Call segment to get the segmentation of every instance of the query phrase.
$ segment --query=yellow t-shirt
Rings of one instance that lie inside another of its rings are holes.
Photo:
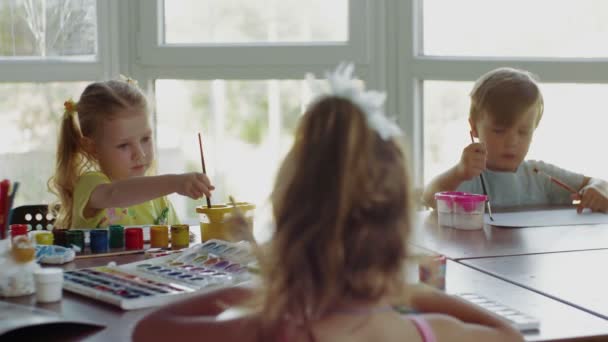
[[[83,212],[94,189],[99,185],[111,182],[109,178],[104,174],[100,172],[87,172],[78,178],[74,192],[74,199],[72,211],[72,228],[96,228],[107,227],[114,224],[126,226],[160,224],[179,224],[179,220],[171,203],[166,197],[162,197],[126,208],[108,208],[100,210],[97,214],[89,218],[84,217]]]

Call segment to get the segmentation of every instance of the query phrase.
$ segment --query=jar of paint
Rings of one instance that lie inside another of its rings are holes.
[[[124,230],[125,234],[125,245],[127,250],[140,250],[144,248],[143,232],[142,228],[138,227],[134,227],[132,228],[127,228]]]
[[[15,238],[17,236],[23,235],[27,235],[28,231],[28,225],[24,224],[12,224],[8,227],[10,227],[10,235],[11,239]]]
[[[35,293],[34,271],[40,267],[35,260],[35,248],[29,239],[27,235],[19,235],[12,240],[10,251],[5,256],[7,261],[12,258],[12,262],[4,262],[0,268],[0,297],[10,297],[28,295]]]
[[[175,225],[171,225],[171,249],[174,250],[186,248],[189,246],[189,225],[177,224]]]
[[[54,240],[54,236],[51,232],[45,231],[37,231],[34,235],[36,243],[36,244],[41,245],[53,245]]]
[[[59,229],[55,228],[52,232],[53,236],[54,244],[60,246],[69,248],[67,238],[67,230],[63,229]]]
[[[232,240],[231,236],[227,230],[226,221],[228,219],[235,213],[235,207],[231,204],[218,204],[210,207],[204,206],[197,207],[196,210],[199,215],[200,227],[202,240],[203,242],[211,239]],[[255,205],[248,202],[236,202],[236,206],[247,222],[250,229],[253,229],[253,221],[255,209]]]
[[[111,225],[109,228],[109,247],[112,248],[124,248],[125,242],[125,238],[124,227],[121,225]]]
[[[19,235],[12,239],[12,244],[11,253],[15,262],[20,263],[27,263],[33,261],[35,258],[35,254],[36,250],[35,247],[27,235]]]
[[[80,248],[80,252],[84,252],[85,246],[85,242],[84,231],[80,230],[69,230],[66,232],[68,248],[69,247],[73,247],[71,246],[74,245]]]
[[[169,230],[168,226],[164,225],[154,225],[150,227],[150,248],[169,248]]]
[[[36,298],[37,302],[44,303],[56,302],[62,299],[63,270],[61,268],[42,268],[34,271],[34,278],[36,290]]]
[[[92,253],[104,253],[108,252],[108,245],[109,247],[108,238],[108,229],[95,229],[90,231],[90,247]]]

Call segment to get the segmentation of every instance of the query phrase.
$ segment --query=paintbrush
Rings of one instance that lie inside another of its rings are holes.
[[[480,179],[482,187],[483,193],[487,198],[486,203],[490,220],[493,221],[494,221],[492,213],[490,201],[485,184],[483,173],[480,173]],[[472,143],[475,143],[474,138],[472,132],[470,132],[470,135]]]
[[[0,182],[0,237],[3,239],[8,236],[8,213],[6,210],[8,207],[10,196],[10,181],[7,179],[5,179]]]
[[[574,189],[558,179],[542,171],[535,167],[533,170],[536,173],[544,176],[547,177],[553,182],[559,186],[572,193],[577,194],[578,194],[578,191]]]
[[[198,136],[199,144],[202,167],[202,170],[205,175],[206,173],[206,169],[203,151],[202,140],[201,134],[199,131]],[[210,208],[212,207],[211,203],[210,198],[206,196],[207,207]]]
[[[548,174],[534,166],[533,170],[535,173],[543,176],[549,178],[550,181],[561,187],[571,193],[574,194],[578,195],[578,191],[566,184],[562,181]],[[579,204],[581,200],[573,200],[573,204]]]
[[[10,224],[12,220],[13,212],[13,207],[16,194],[20,185],[20,183],[19,182],[15,182],[14,181],[12,190],[10,195],[8,199],[7,221],[7,224],[11,225]]]

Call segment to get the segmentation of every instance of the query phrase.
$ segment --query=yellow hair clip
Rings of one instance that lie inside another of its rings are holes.
[[[122,74],[119,75],[119,76],[121,80],[131,85],[136,87],[138,86],[138,82],[135,80],[129,77]]]
[[[71,99],[66,100],[64,103],[65,112],[71,114],[76,112],[76,110],[77,104]]]

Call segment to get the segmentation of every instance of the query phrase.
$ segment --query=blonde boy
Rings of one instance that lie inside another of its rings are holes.
[[[479,175],[483,173],[489,195],[493,207],[544,205],[557,205],[570,204],[573,199],[581,199],[576,211],[581,212],[585,207],[595,211],[608,212],[608,187],[604,181],[568,171],[542,161],[524,160],[531,144],[534,132],[543,116],[543,98],[535,78],[532,74],[526,71],[510,68],[498,68],[487,73],[477,80],[471,93],[471,103],[469,121],[472,135],[480,141],[470,144],[463,150],[460,161],[454,166],[431,181],[425,188],[423,199],[427,205],[435,207],[434,193],[441,191],[462,191],[474,193],[483,193]],[[535,172],[535,168],[562,181],[578,191],[573,194],[552,182],[546,177]]]

